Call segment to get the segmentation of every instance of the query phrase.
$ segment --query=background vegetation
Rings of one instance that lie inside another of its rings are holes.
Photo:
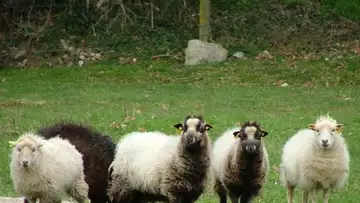
[[[198,1],[180,0],[73,0],[3,0],[1,7],[0,33],[1,41],[0,46],[1,53],[0,60],[2,65],[14,65],[23,67],[41,65],[51,66],[60,64],[71,65],[83,59],[82,55],[91,61],[96,61],[105,59],[125,63],[130,63],[128,58],[147,59],[156,55],[166,55],[181,60],[185,48],[189,39],[198,38]],[[260,51],[267,50],[271,53],[288,57],[294,57],[316,55],[326,52],[341,54],[359,49],[360,19],[360,2],[355,0],[211,0],[211,24],[212,40],[223,45],[232,53],[242,51],[248,56],[257,56]]]

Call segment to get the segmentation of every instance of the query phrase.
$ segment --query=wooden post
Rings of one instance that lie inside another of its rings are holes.
[[[200,1],[199,16],[199,38],[201,41],[208,42],[210,37],[210,0],[198,0]]]

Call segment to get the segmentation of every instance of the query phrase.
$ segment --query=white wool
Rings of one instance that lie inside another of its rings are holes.
[[[76,184],[76,180],[83,175],[83,165],[82,154],[79,153],[74,146],[67,141],[57,137],[46,140],[32,133],[27,133],[23,136],[31,136],[31,141],[38,144],[43,142],[43,146],[37,149],[39,152],[37,162],[34,167],[27,170],[20,167],[18,157],[17,155],[18,151],[16,147],[12,148],[12,153],[10,166],[11,176],[16,191],[27,197],[38,196],[35,194],[40,194],[52,198],[58,199]],[[84,186],[86,190],[88,188]]]
[[[168,163],[176,156],[178,143],[179,143],[180,136],[167,136],[166,134],[159,132],[133,132],[124,136],[124,138],[118,142],[114,160],[110,167],[113,166],[113,174],[121,174],[127,177],[132,185],[133,188],[138,188],[144,191],[147,191],[155,193],[156,190],[160,190],[159,179],[162,175],[163,171],[167,170]]]
[[[345,141],[342,135],[336,132],[335,131],[332,137],[332,147],[329,149],[322,149],[319,145],[319,137],[316,132],[310,129],[304,129],[299,131],[292,137],[288,140],[284,146],[283,151],[280,168],[280,180],[285,187],[287,180],[292,185],[303,189],[310,190],[314,189],[319,182],[324,189],[332,187],[337,188],[343,187],[346,182],[348,177],[350,156]],[[332,119],[323,119],[326,117],[320,117],[317,121],[316,126],[320,128],[324,125],[328,125],[335,129],[336,121]]]
[[[236,153],[237,147],[241,147],[240,144],[240,139],[238,139],[234,138],[233,132],[238,131],[241,129],[239,128],[233,128],[227,130],[215,141],[213,145],[213,149],[211,155],[211,164],[212,174],[213,176],[221,181],[224,179],[225,172],[227,164],[226,163],[229,153]],[[266,160],[262,162],[263,166],[268,165],[268,154],[264,143],[262,139],[262,145],[261,145],[263,152],[264,160]],[[267,167],[267,172],[269,169],[269,167]]]

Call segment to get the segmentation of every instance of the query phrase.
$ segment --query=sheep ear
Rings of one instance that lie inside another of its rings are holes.
[[[205,124],[205,130],[209,130],[213,128],[213,126],[209,124]]]
[[[240,137],[241,133],[240,131],[235,131],[234,133],[233,131],[234,138],[236,138]]]
[[[337,124],[336,129],[337,132],[340,133],[341,133],[342,129],[343,131],[343,126],[345,125],[341,124]]]
[[[43,147],[44,143],[45,145],[45,140],[44,142],[40,142],[37,146],[37,148],[39,148]]]
[[[173,126],[179,130],[183,130],[182,124],[180,123]]]
[[[315,130],[315,124],[309,124],[308,127],[309,129],[314,130]]]
[[[268,135],[268,132],[263,130],[260,130],[261,136],[264,137]]]

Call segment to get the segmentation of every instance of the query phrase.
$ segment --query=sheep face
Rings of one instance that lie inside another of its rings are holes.
[[[242,148],[246,153],[251,154],[257,153],[260,147],[262,137],[264,137],[269,134],[268,133],[260,128],[260,124],[259,124],[255,122],[246,122],[241,126],[241,130],[233,132],[233,134],[235,138],[239,138],[241,139],[240,143]]]
[[[39,149],[43,144],[36,143],[34,140],[28,138],[24,138],[17,143],[13,150],[13,155],[17,162],[18,166],[22,169],[28,169],[32,168],[38,164],[38,160],[40,160],[40,153]]]
[[[318,120],[313,124],[309,124],[308,127],[315,132],[316,136],[316,142],[318,146],[324,149],[327,149],[332,147],[334,143],[334,136],[339,136],[340,134],[341,129],[343,128],[343,124],[337,124],[335,120],[335,123],[334,120],[326,119],[322,118],[324,119]]]
[[[190,147],[190,148],[203,143],[202,141],[203,141],[206,135],[206,131],[212,129],[210,128],[214,128],[209,124],[204,121],[202,117],[198,116],[192,116],[194,117],[187,116],[183,124],[181,123],[174,125],[174,127],[180,130],[182,130],[182,137],[186,147]]]

